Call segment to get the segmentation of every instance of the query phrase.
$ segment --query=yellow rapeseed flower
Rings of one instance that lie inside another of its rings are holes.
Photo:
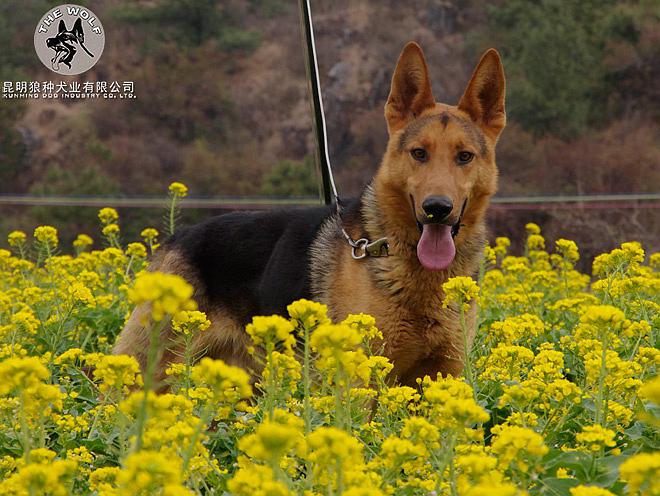
[[[146,258],[147,254],[146,247],[142,243],[137,242],[133,243],[129,243],[126,249],[126,253],[129,257],[140,258]]]
[[[176,331],[185,334],[192,334],[200,331],[204,331],[210,327],[211,323],[207,318],[205,313],[197,310],[193,310],[191,311],[182,311],[175,314],[172,320],[172,328]]]
[[[0,383],[0,396],[5,396],[15,390],[23,390],[37,385],[49,378],[50,374],[39,358],[31,357],[20,358],[16,357],[3,360],[0,364],[0,375],[3,379]]]
[[[660,495],[660,477],[657,476],[660,472],[660,452],[656,451],[652,453],[642,453],[632,456],[621,464],[620,469],[621,478],[627,482],[627,494],[637,494],[639,490],[642,495],[655,496]]]
[[[615,496],[615,494],[603,488],[595,486],[588,486],[581,485],[569,489],[571,496]]]
[[[73,243],[74,248],[84,249],[92,245],[93,241],[91,237],[85,234],[79,234],[76,238]]]
[[[244,370],[238,367],[228,365],[220,360],[215,360],[208,358],[203,358],[198,364],[193,367],[191,378],[198,386],[208,386],[219,401],[230,403],[235,403],[242,399],[246,399],[252,396],[252,389],[250,385],[250,377]]]
[[[117,222],[119,218],[117,211],[114,208],[106,207],[99,210],[98,217],[102,224],[105,225],[111,224]]]
[[[58,246],[58,234],[57,229],[51,226],[40,226],[35,229],[34,234],[35,239],[39,242],[52,248]]]
[[[600,425],[586,425],[588,426],[583,426],[582,431],[576,435],[576,440],[578,444],[578,449],[590,452],[598,452],[607,448],[613,447],[616,445],[615,438],[615,432]]]
[[[102,392],[106,392],[111,388],[115,388],[121,390],[124,386],[141,385],[142,381],[140,375],[140,366],[135,358],[127,355],[105,355],[96,361],[93,373],[94,379],[102,381],[99,387]]]
[[[467,311],[470,305],[469,302],[473,300],[477,301],[479,296],[479,288],[476,282],[471,277],[460,276],[451,278],[441,286],[445,296],[443,303],[443,307],[447,307],[451,303],[456,303],[463,311]]]
[[[169,185],[168,189],[170,193],[174,196],[181,198],[187,196],[188,190],[187,186],[180,182],[174,182]]]
[[[27,237],[24,231],[12,231],[8,236],[8,244],[13,247],[17,247],[25,244]]]
[[[146,272],[138,276],[133,287],[128,290],[128,296],[130,301],[135,304],[149,303],[151,307],[151,317],[157,322],[163,320],[167,315],[172,316],[183,310],[196,310],[196,303],[192,300],[193,288],[184,279],[177,275],[154,272]]]
[[[281,346],[285,353],[292,354],[293,352],[292,348],[296,343],[296,339],[293,333],[294,329],[294,325],[288,320],[278,315],[274,315],[269,317],[253,317],[252,322],[246,326],[246,331],[255,345],[264,347],[267,351],[271,351]]]

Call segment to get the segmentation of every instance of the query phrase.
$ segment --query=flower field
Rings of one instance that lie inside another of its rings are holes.
[[[508,255],[509,241],[503,237],[488,249],[478,279],[456,278],[445,283],[446,304],[464,312],[477,302],[479,327],[473,348],[467,356],[464,377],[424,378],[418,388],[400,387],[385,380],[392,365],[368,344],[380,333],[369,315],[351,315],[341,322],[329,322],[324,305],[303,300],[290,304],[287,317],[257,316],[246,328],[263,369],[256,385],[243,370],[207,358],[197,362],[188,352],[168,369],[170,392],[156,396],[149,368],[143,377],[134,358],[111,355],[112,345],[134,303],[150,302],[152,336],[171,323],[183,344],[210,326],[206,316],[195,309],[191,287],[177,276],[146,272],[148,254],[158,249],[158,230],[146,228],[142,240],[123,246],[117,213],[109,208],[100,210],[102,248],[94,249],[90,236],[80,235],[74,243],[75,256],[63,255],[55,227],[39,226],[31,237],[17,230],[9,235],[10,250],[0,252],[0,495],[155,495],[230,494],[250,496],[298,494],[313,495],[560,495],[591,496],[631,494],[660,495],[660,350],[660,253],[648,256],[635,241],[595,258],[591,277],[575,271],[579,248],[570,240],[558,240],[548,248],[536,224],[528,224],[525,256]],[[178,199],[186,195],[185,185],[171,186],[167,232],[174,229]]]

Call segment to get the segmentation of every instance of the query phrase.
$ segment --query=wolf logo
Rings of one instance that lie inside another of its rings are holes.
[[[61,62],[70,69],[71,63],[77,52],[76,44],[80,46],[92,59],[94,56],[84,45],[85,38],[81,20],[79,17],[75,22],[71,30],[67,30],[64,20],[60,20],[57,35],[46,40],[47,47],[55,50],[55,55],[51,60],[51,66],[54,71],[58,71]]]

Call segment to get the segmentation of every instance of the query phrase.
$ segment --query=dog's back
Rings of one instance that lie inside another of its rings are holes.
[[[177,232],[160,247],[149,270],[180,275],[195,287],[194,299],[212,322],[212,327],[197,336],[193,344],[193,353],[206,355],[250,369],[253,365],[246,351],[248,343],[244,328],[254,315],[286,314],[286,306],[298,298],[311,298],[310,247],[322,224],[332,213],[331,207],[317,207],[265,212],[239,212],[216,216],[202,223]],[[135,355],[142,367],[146,367],[146,352],[149,340],[148,330],[142,325],[143,317],[149,310],[143,305],[134,310],[116,344],[114,353]],[[174,338],[171,329],[166,328],[159,342],[163,345],[159,379],[163,379],[164,364],[179,360],[181,355],[180,345]]]

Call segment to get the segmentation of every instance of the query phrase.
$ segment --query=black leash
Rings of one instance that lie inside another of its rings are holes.
[[[315,133],[317,144],[317,154],[321,170],[323,187],[323,197],[326,205],[332,204],[334,199],[337,215],[341,220],[341,204],[334,180],[329,155],[326,125],[323,106],[311,13],[309,0],[300,0],[300,7],[302,30],[305,42],[306,64],[312,108],[314,116]],[[365,238],[354,240],[342,226],[341,231],[351,249],[352,257],[357,260],[369,257],[389,256],[387,238],[381,238],[372,242]]]
[[[328,147],[327,132],[323,106],[316,52],[310,5],[308,0],[300,0],[300,7],[302,30],[306,55],[306,66],[311,97],[311,104],[314,116],[314,121],[318,161],[321,170],[323,189],[323,197],[326,205],[330,205],[334,201],[339,212],[340,204],[330,162]]]

